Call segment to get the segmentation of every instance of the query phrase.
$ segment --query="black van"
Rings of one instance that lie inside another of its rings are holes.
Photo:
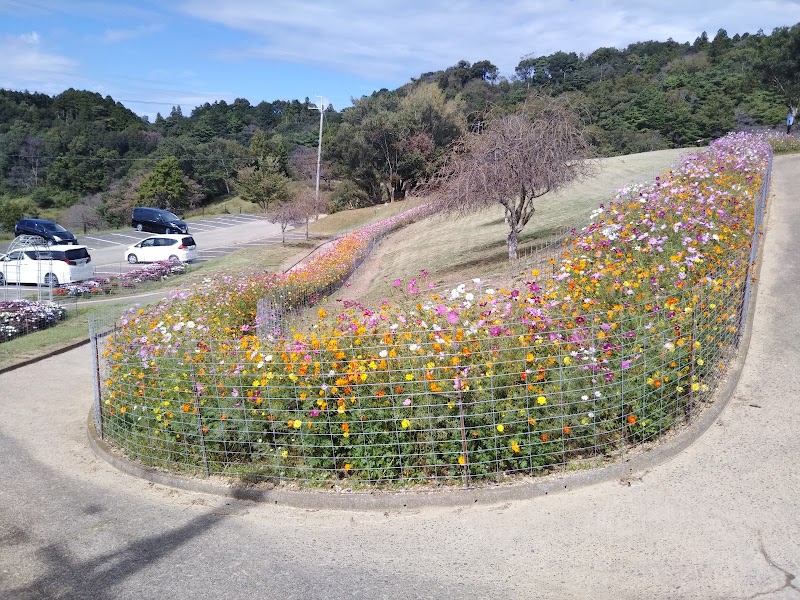
[[[144,231],[169,234],[176,233],[188,234],[188,225],[174,214],[166,210],[147,207],[134,207],[131,224],[137,231]]]
[[[14,231],[15,236],[26,235],[34,235],[44,238],[48,243],[57,244],[77,244],[76,237],[72,233],[53,221],[35,218],[24,218],[19,220],[15,226]]]

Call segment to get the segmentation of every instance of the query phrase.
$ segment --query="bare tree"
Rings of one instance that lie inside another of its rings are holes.
[[[295,200],[290,200],[276,205],[267,215],[268,220],[274,224],[280,224],[282,236],[282,244],[285,244],[285,232],[289,226],[299,226],[306,223],[306,238],[308,238],[308,232],[307,228],[308,222],[310,216],[309,209],[313,207],[313,195],[311,204],[303,200],[302,194],[301,197]]]
[[[23,141],[18,151],[18,156],[17,161],[11,169],[9,175],[9,182],[13,185],[24,189],[28,192],[37,187],[41,182],[41,172],[45,158],[43,157],[45,146],[44,140],[36,136],[28,135]]]
[[[437,188],[439,212],[466,214],[489,208],[498,204],[503,205],[509,230],[507,240],[509,260],[516,259],[519,235],[535,212],[535,200],[590,172],[589,145],[581,130],[578,116],[572,109],[553,99],[535,98],[528,100],[521,110],[512,114],[489,116],[478,131],[466,134],[451,151],[445,164],[432,181],[432,187]]]
[[[102,204],[102,197],[100,193],[83,197],[78,203],[71,206],[63,213],[62,218],[69,227],[80,228],[85,235],[89,229],[96,229],[104,225],[104,221],[100,213],[100,208]]]
[[[317,155],[316,148],[312,149],[304,146],[298,146],[289,156],[289,168],[294,178],[307,180],[313,182],[315,182],[317,162]],[[320,180],[325,183],[327,189],[330,189],[330,178],[329,169],[326,163],[323,161],[320,165]]]

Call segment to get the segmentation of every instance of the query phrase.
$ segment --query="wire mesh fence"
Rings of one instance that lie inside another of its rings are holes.
[[[92,337],[97,344],[99,382],[96,426],[137,462],[178,471],[227,474],[274,481],[329,482],[347,478],[353,484],[403,484],[458,481],[470,486],[518,473],[532,473],[578,460],[600,459],[647,440],[688,419],[709,396],[735,346],[739,328],[738,309],[720,314],[710,306],[740,306],[741,290],[731,289],[703,297],[693,290],[681,303],[698,307],[691,312],[630,307],[607,329],[605,318],[590,314],[583,328],[548,328],[545,332],[481,337],[462,330],[408,332],[400,339],[372,339],[367,335],[344,337],[324,346],[264,341],[255,336],[225,341],[192,340],[183,351],[161,355],[154,340],[121,340],[101,335],[114,325],[94,322]]]
[[[694,286],[656,302],[624,303],[605,312],[587,312],[564,319],[550,319],[537,310],[500,326],[454,322],[452,327],[377,327],[385,315],[368,312],[364,324],[339,322],[327,330],[306,326],[305,311],[338,287],[353,272],[349,270],[327,288],[308,295],[276,291],[260,304],[257,333],[224,340],[209,338],[198,323],[180,318],[154,324],[146,336],[132,337],[115,324],[144,317],[131,310],[121,319],[99,317],[91,324],[97,372],[95,427],[136,462],[177,472],[233,476],[259,481],[399,489],[418,484],[486,485],[520,474],[535,474],[577,462],[592,466],[692,419],[710,399],[738,345],[747,311],[768,189],[766,182],[757,197],[750,255],[736,277],[708,276]],[[528,264],[547,266],[566,238],[566,232],[530,256]]]

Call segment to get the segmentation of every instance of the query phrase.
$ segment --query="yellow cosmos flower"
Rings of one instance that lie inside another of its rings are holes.
[[[403,419],[401,422],[401,426],[403,429],[407,429],[410,425],[410,421],[407,419]]]
[[[503,433],[505,429],[503,424],[498,424],[496,428],[498,432]]]
[[[538,396],[537,399],[537,404],[541,406],[541,405],[545,405],[547,402],[547,400],[545,396]]]

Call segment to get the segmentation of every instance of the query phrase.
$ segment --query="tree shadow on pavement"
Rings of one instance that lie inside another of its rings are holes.
[[[3,598],[21,600],[48,598],[91,598],[95,600],[110,600],[119,596],[119,586],[128,578],[140,571],[157,564],[171,553],[194,538],[208,533],[225,515],[219,514],[206,514],[197,517],[180,527],[160,535],[153,536],[130,543],[127,547],[82,562],[73,560],[64,544],[51,544],[38,549],[36,555],[47,571],[38,578],[23,588],[15,589],[3,594]]]

